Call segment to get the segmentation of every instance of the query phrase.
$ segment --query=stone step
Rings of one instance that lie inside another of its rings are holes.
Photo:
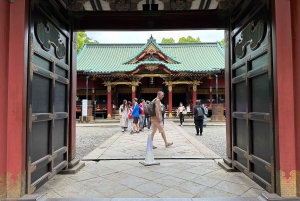
[[[228,158],[224,158],[223,160],[228,166],[232,167],[232,160]]]
[[[60,171],[59,174],[75,174],[86,165],[85,164],[84,162],[79,162],[77,165],[69,169]]]
[[[227,165],[224,161],[220,161],[219,160],[218,165],[227,172],[238,172],[238,170],[234,168],[232,168],[232,167]]]

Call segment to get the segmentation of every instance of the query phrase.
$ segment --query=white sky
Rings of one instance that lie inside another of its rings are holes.
[[[224,37],[224,31],[222,30],[196,30],[198,31],[192,30],[186,30],[184,31],[139,31],[115,32],[111,32],[87,31],[86,34],[91,38],[98,41],[100,43],[146,43],[148,38],[152,35],[156,40],[159,44],[162,40],[163,37],[168,38],[173,37],[177,43],[180,37],[184,37],[191,36],[195,38],[199,37],[202,43],[203,42],[212,42],[221,41]]]

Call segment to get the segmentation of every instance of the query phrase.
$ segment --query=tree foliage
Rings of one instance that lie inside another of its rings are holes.
[[[191,37],[193,36],[190,36],[186,37],[181,37],[178,42],[179,43],[199,43],[201,42],[199,37],[195,38]],[[175,40],[171,37],[169,38],[163,38],[161,43],[175,43]]]
[[[225,39],[222,39],[221,43],[224,47],[225,45]]]
[[[175,43],[175,41],[172,37],[170,38],[164,38],[162,39],[162,43]]]
[[[186,37],[181,37],[178,42],[179,43],[200,43],[201,42],[199,37],[195,38],[191,37],[193,36],[190,36]]]
[[[79,52],[85,43],[86,44],[99,44],[99,42],[95,40],[94,40],[87,36],[85,32],[77,32],[77,52]]]
[[[219,42],[223,45],[222,46],[226,47],[225,46],[225,39],[222,39],[222,41],[216,41]]]

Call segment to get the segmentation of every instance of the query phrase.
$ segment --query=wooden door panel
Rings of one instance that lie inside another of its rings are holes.
[[[271,14],[269,1],[265,0],[261,5],[256,1],[244,1],[247,5],[241,13],[231,19],[231,27],[232,31],[231,40],[231,71],[232,107],[233,165],[270,192],[275,192],[274,153],[273,112],[272,58],[271,45]]]
[[[27,156],[28,160],[27,167],[27,193],[30,194],[40,187],[61,170],[67,167],[68,155],[68,147],[69,97],[69,79],[70,75],[69,70],[69,46],[70,42],[69,33],[70,27],[66,19],[63,19],[61,15],[55,15],[56,5],[54,1],[43,1],[43,3],[33,1],[31,5],[30,25],[31,29],[30,38],[31,42],[30,55],[30,66],[28,74],[28,119],[27,142]]]

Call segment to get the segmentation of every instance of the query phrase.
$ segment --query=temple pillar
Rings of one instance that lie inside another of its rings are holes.
[[[94,88],[92,90],[92,105],[96,99],[96,96]]]
[[[132,102],[135,97],[136,99],[136,87],[140,85],[138,84],[141,82],[137,81],[132,81],[130,84],[130,85],[132,88]]]
[[[212,107],[212,103],[213,101],[212,98],[213,100],[212,88],[211,86],[209,92],[210,103],[210,107]]]
[[[196,104],[197,96],[197,85],[195,84],[193,84],[193,106],[197,105]]]
[[[300,167],[297,168],[298,150],[299,136],[297,136],[296,131],[299,127],[299,122],[295,121],[295,117],[297,117],[298,106],[298,102],[295,102],[295,96],[299,89],[297,86],[299,73],[295,78],[295,73],[298,68],[299,60],[296,53],[300,43],[298,39],[296,39],[299,34],[295,32],[297,29],[299,22],[299,5],[298,0],[294,1],[290,1],[274,0],[274,15],[275,39],[276,43],[274,60],[276,73],[274,76],[275,84],[274,110],[275,130],[275,146],[276,164],[275,166],[277,175],[276,176],[276,191],[283,197],[295,197],[300,195],[300,187],[299,183],[300,179]],[[283,103],[287,103],[282,107]]]
[[[28,50],[29,8],[30,2],[27,0],[22,1],[16,1],[13,3],[9,3],[9,1],[2,1],[0,11],[0,24],[2,28],[0,35],[0,41],[2,45],[0,48],[1,72],[0,93],[1,91],[1,121],[0,126],[1,130],[0,137],[0,196],[0,200],[3,198],[20,198],[25,194],[26,178],[26,134],[27,94],[27,80],[28,58]]]
[[[173,109],[172,102],[172,85],[169,85],[168,88],[168,103],[169,107],[168,105],[169,114],[169,118],[173,117],[172,116],[172,107]]]
[[[0,33],[0,43],[2,44],[0,48],[0,67],[1,71],[0,76],[0,92],[3,97],[1,100],[0,109],[2,114],[4,114],[0,116],[0,159],[1,159],[0,166],[0,200],[7,197],[7,183],[6,179],[7,171],[7,145],[8,147],[7,140],[7,118],[6,120],[8,98],[4,98],[7,96],[8,84],[8,67],[7,69],[8,63],[8,57],[9,43],[7,39],[9,36],[9,26],[10,6],[9,2],[2,2],[2,4],[0,7],[0,26],[2,27],[2,31]]]
[[[111,119],[112,117],[112,106],[111,102],[112,104],[111,89],[111,85],[107,85],[107,119]]]
[[[132,102],[135,97],[136,99],[136,86],[132,86],[134,85],[130,86],[132,87]]]

